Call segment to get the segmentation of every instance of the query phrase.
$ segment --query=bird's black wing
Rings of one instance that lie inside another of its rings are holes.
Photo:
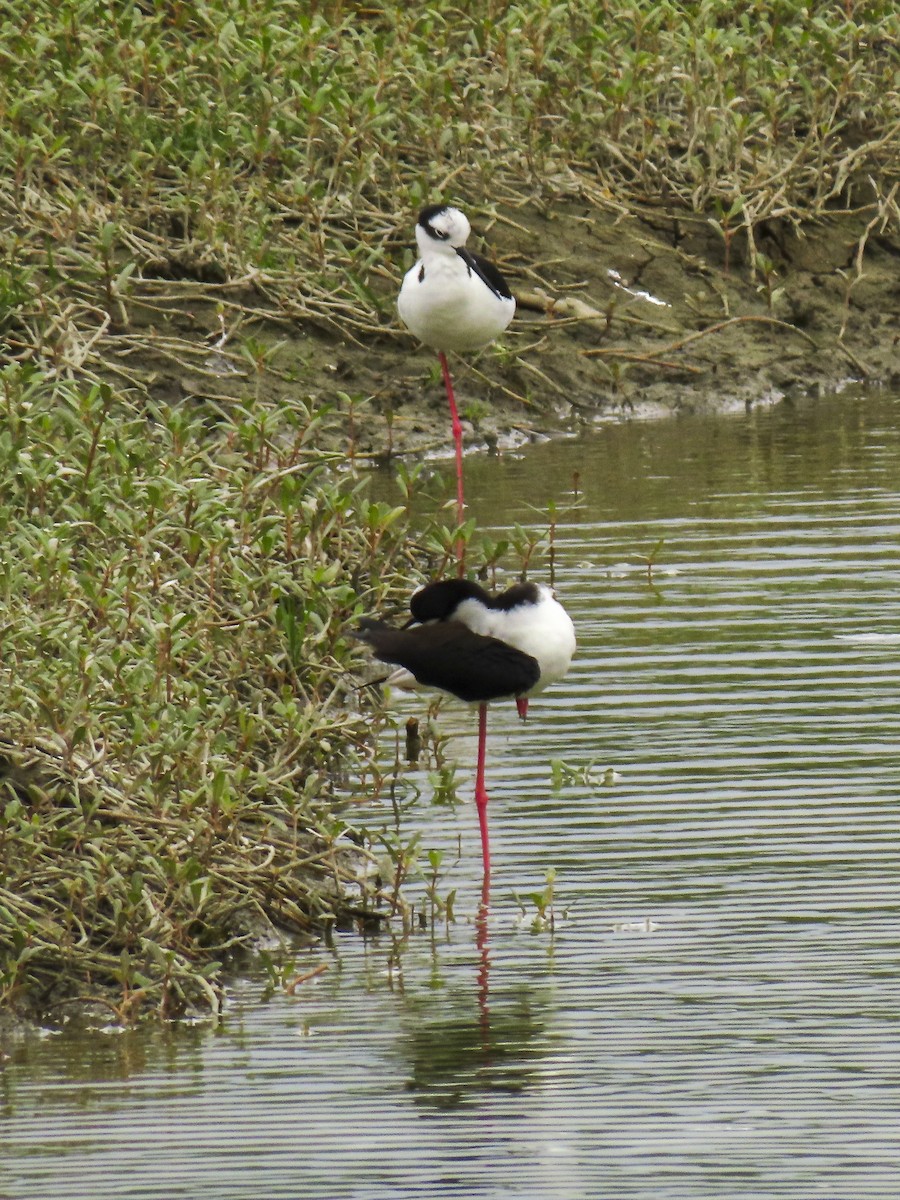
[[[366,618],[361,623],[357,636],[370,645],[381,661],[398,665],[408,670],[421,685],[445,691],[464,701],[481,703],[505,697],[522,695],[536,685],[541,675],[537,660],[500,640],[474,633],[460,622],[448,621],[405,629],[397,629]]]
[[[496,266],[486,258],[463,247],[456,247],[456,253],[465,263],[470,272],[474,272],[499,299],[512,299],[512,294],[504,278]]]

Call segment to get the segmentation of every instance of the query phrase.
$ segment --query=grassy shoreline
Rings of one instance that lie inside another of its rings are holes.
[[[397,381],[394,369],[408,343],[393,317],[397,279],[410,260],[410,219],[421,202],[446,197],[492,213],[516,292],[566,297],[558,363],[546,343],[546,318],[491,359],[491,378],[557,423],[559,395],[593,394],[601,368],[617,395],[633,380],[697,372],[681,344],[750,322],[812,355],[835,337],[851,369],[862,353],[843,336],[879,254],[890,264],[900,237],[899,16],[891,3],[802,4],[531,3],[429,9],[284,2],[100,6],[39,0],[24,18],[0,17],[3,252],[0,258],[0,695],[0,1007],[40,1012],[69,995],[113,995],[120,1019],[218,1006],[222,961],[267,923],[307,929],[334,918],[358,885],[332,807],[337,779],[367,773],[372,714],[347,700],[347,674],[357,659],[345,633],[359,612],[401,597],[423,562],[439,565],[453,538],[435,517],[371,505],[352,477],[334,472],[363,429],[368,443],[392,445],[394,422],[432,437],[420,374]],[[663,238],[683,269],[702,277],[705,299],[688,296],[692,333],[664,320],[653,347],[639,296],[585,305],[581,268],[561,261],[548,230],[554,216],[571,249],[634,241],[634,280],[649,280]],[[820,328],[785,284],[781,251],[798,259],[810,232],[838,219],[853,225],[829,269],[837,298]],[[697,250],[716,257],[716,274],[697,266]],[[751,292],[756,308],[739,308],[738,285]]]
[[[4,174],[0,203],[7,216],[0,295],[7,355],[58,374],[100,377],[153,393],[162,364],[187,364],[215,391],[197,335],[226,334],[228,362],[239,369],[265,355],[275,330],[339,339],[349,345],[402,337],[393,318],[395,283],[410,254],[409,218],[426,199],[478,197],[478,209],[574,197],[601,212],[699,217],[719,238],[726,262],[743,255],[750,278],[765,281],[775,269],[760,237],[770,226],[801,231],[835,209],[863,211],[897,234],[896,184],[900,159],[900,15],[890,3],[675,3],[478,5],[419,13],[400,4],[309,6],[288,0],[98,8],[70,1],[36,4],[25,21],[7,18],[2,25]],[[210,307],[192,331],[161,335],[174,306],[184,322],[193,303]],[[288,382],[303,386],[303,349]],[[262,324],[269,329],[260,345],[251,336]]]
[[[333,808],[349,770],[359,779],[369,772],[374,713],[357,692],[359,657],[346,633],[361,612],[392,604],[418,566],[405,542],[408,511],[368,502],[358,481],[329,472],[332,456],[314,447],[317,418],[305,408],[254,404],[222,421],[213,437],[197,415],[128,406],[108,388],[17,391],[7,383],[0,456],[5,468],[0,515],[5,532],[0,597],[0,667],[5,708],[0,739],[0,950],[0,1001],[14,1007],[60,1001],[77,983],[88,996],[119,985],[122,1016],[145,1004],[167,1015],[216,1004],[218,967],[224,955],[275,926],[302,931],[351,915],[370,901]]]

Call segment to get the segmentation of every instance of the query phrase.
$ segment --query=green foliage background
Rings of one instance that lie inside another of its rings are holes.
[[[233,0],[136,4],[41,0],[0,13],[0,718],[0,1003],[46,1009],[58,995],[112,993],[125,1019],[143,1002],[165,1015],[218,1001],[217,972],[227,950],[246,939],[254,917],[300,926],[332,917],[350,871],[335,849],[341,830],[329,810],[336,779],[350,762],[364,769],[370,718],[345,707],[346,628],[358,612],[406,592],[424,553],[438,561],[452,543],[451,531],[409,526],[409,512],[370,505],[355,482],[338,478],[317,437],[322,417],[301,399],[262,395],[251,368],[267,351],[247,343],[248,391],[234,407],[157,404],[131,360],[147,343],[131,309],[138,291],[152,310],[154,281],[180,281],[206,299],[241,281],[277,319],[361,341],[386,331],[412,213],[424,200],[479,197],[479,205],[550,204],[568,195],[637,212],[664,205],[752,231],[765,218],[805,225],[830,209],[871,208],[896,228],[900,215],[891,193],[900,160],[899,15],[893,3],[725,2],[399,4]],[[207,357],[210,349],[156,339],[156,352]]]

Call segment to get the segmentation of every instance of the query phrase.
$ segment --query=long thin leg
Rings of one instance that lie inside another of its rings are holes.
[[[487,721],[487,704],[481,704],[479,708],[479,729],[475,800],[479,818],[482,844],[484,879],[485,887],[490,883],[490,854],[487,811],[488,797],[484,781],[485,769]]]
[[[481,903],[475,919],[476,933],[476,945],[479,952],[480,962],[478,973],[478,999],[483,1042],[482,1047],[486,1053],[490,1050],[489,982],[491,962],[489,948],[489,931],[488,927],[490,888],[489,878],[485,876],[482,887]]]
[[[450,372],[445,353],[440,351],[439,356],[451,413],[456,460],[457,490],[457,525],[462,526],[464,519],[463,453],[462,446],[462,426],[457,409]],[[464,575],[464,544],[461,539],[457,544],[460,576]]]

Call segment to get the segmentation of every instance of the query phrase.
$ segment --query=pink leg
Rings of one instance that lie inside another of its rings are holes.
[[[455,400],[450,372],[445,353],[440,351],[439,356],[450,408],[452,421],[452,431],[455,445],[457,484],[457,524],[462,525],[464,517],[463,459],[462,448],[462,427]],[[464,558],[464,543],[460,540],[457,545],[457,552],[459,563],[459,573],[461,577],[465,571]]]
[[[488,1050],[490,1046],[489,989],[490,961],[488,927],[490,888],[489,878],[485,876],[483,883],[481,901],[476,917],[476,944],[480,957],[480,963],[478,973],[478,999],[483,1040],[483,1049]]]
[[[487,812],[488,797],[484,781],[486,749],[487,715],[487,704],[481,704],[479,708],[479,732],[475,800],[478,813],[481,834],[483,858],[484,884],[486,888],[489,884],[490,876],[490,855]]]

